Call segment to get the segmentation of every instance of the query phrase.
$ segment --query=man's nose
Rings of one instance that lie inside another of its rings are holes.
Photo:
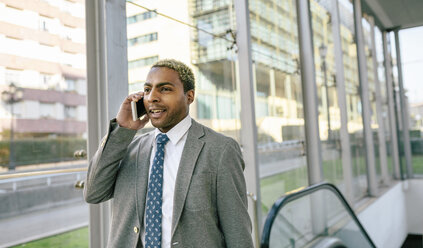
[[[158,90],[153,88],[148,95],[147,99],[149,103],[150,102],[158,102],[159,100],[159,94]]]

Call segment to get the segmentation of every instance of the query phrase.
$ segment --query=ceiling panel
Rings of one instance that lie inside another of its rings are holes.
[[[400,28],[400,29],[420,26],[423,26],[423,0],[363,0],[363,12],[367,12],[377,17],[379,25],[382,25],[385,29],[389,29]]]

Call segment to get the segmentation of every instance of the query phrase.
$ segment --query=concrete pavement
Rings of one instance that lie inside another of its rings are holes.
[[[68,205],[60,207],[46,209],[10,218],[0,220],[0,248],[21,244],[27,242],[61,233],[88,225],[89,215],[89,205],[81,201]]]

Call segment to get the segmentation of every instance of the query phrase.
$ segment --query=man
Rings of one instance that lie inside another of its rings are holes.
[[[251,235],[251,224],[247,210],[246,184],[243,174],[244,164],[239,146],[234,140],[217,133],[191,119],[189,115],[189,106],[194,100],[195,91],[194,77],[191,69],[184,64],[174,60],[162,60],[153,65],[147,77],[143,92],[130,95],[123,101],[116,119],[111,121],[108,132],[100,147],[90,162],[84,192],[87,203],[99,203],[113,198],[113,214],[108,247],[161,247],[166,248],[175,247],[210,248],[235,247],[246,248],[253,247]],[[132,121],[130,102],[143,99],[147,114],[140,120]],[[150,120],[155,130],[134,138],[136,131],[144,127]]]

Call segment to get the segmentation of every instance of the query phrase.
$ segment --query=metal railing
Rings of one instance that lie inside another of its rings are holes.
[[[360,232],[366,240],[371,247],[376,247],[370,237],[361,224],[354,212],[345,199],[340,191],[333,184],[327,183],[319,183],[302,190],[282,197],[276,201],[270,211],[266,219],[263,230],[261,242],[261,248],[269,248],[270,242],[270,236],[273,224],[274,224],[275,220],[280,213],[280,212],[287,204],[304,197],[310,196],[312,194],[320,190],[327,190],[334,194],[339,201],[357,226]]]

